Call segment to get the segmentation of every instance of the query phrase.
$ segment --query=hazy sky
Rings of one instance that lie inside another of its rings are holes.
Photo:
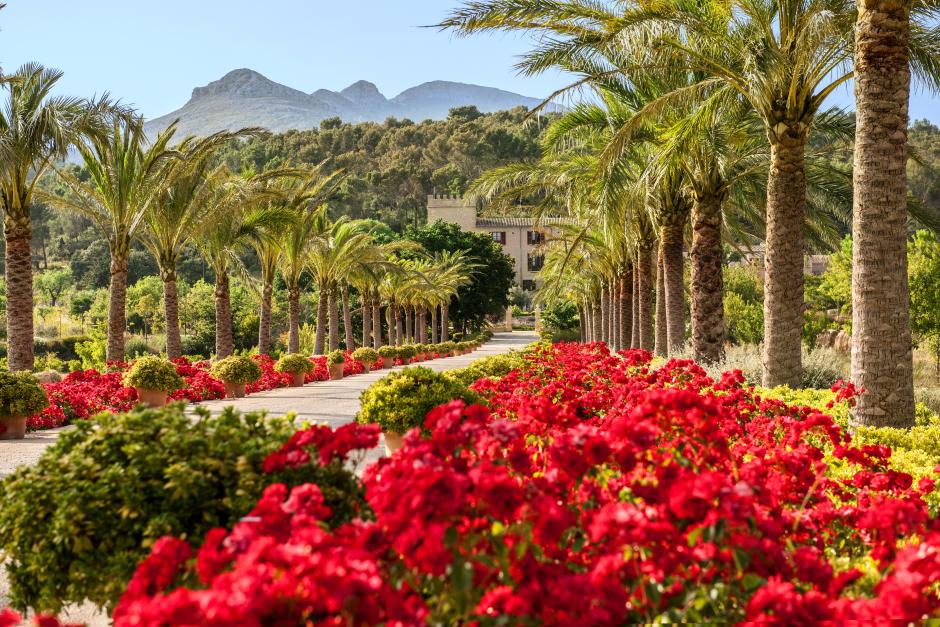
[[[451,80],[502,88],[535,97],[545,96],[566,83],[561,74],[519,78],[513,68],[517,56],[527,48],[527,40],[515,35],[460,37],[420,26],[438,23],[459,0],[164,0],[156,3],[139,0],[5,0],[8,7],[0,12],[0,65],[7,73],[30,59],[65,71],[61,93],[84,96],[107,91],[136,107],[149,118],[170,112],[187,102],[193,87],[202,86],[236,68],[249,67],[278,82],[308,92],[321,88],[339,90],[359,79],[373,81],[388,98],[411,86],[430,80]],[[911,106],[911,119],[926,117],[940,124],[940,99],[917,92]],[[852,105],[852,94],[849,87],[838,92],[833,104]]]

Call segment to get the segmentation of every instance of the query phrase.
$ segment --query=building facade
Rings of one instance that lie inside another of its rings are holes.
[[[550,225],[558,219],[544,219],[537,228],[532,218],[509,217],[479,217],[475,206],[458,197],[437,194],[428,197],[427,213],[429,224],[439,220],[456,224],[466,231],[485,233],[502,246],[504,253],[513,258],[515,264],[516,284],[527,290],[535,290],[538,286],[537,274],[542,267],[545,258],[538,249],[550,233]]]

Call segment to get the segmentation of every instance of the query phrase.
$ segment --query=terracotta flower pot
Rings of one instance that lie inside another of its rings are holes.
[[[245,397],[246,391],[246,383],[238,383],[224,382],[226,394],[226,398],[241,398]]]
[[[291,387],[302,387],[304,384],[305,373],[300,372],[298,373],[291,373],[292,378]]]
[[[395,432],[383,431],[383,439],[384,437],[386,455],[390,456],[395,452],[399,450],[403,447],[403,435]]]
[[[394,357],[381,357],[382,367],[383,369],[392,368],[394,365]]]
[[[7,440],[24,439],[26,432],[26,426],[27,418],[24,416],[2,416],[0,419],[0,426],[4,427],[0,435],[0,440]]]
[[[155,408],[159,408],[165,406],[167,402],[168,394],[166,391],[135,387],[140,403],[148,407]]]
[[[363,367],[364,369],[363,374],[367,374],[371,372],[372,365],[368,363],[363,363]]]
[[[412,358],[412,363],[419,363],[423,361],[424,359],[423,355],[419,354]]]
[[[339,380],[343,378],[343,370],[344,364],[340,363],[329,366],[330,380]]]

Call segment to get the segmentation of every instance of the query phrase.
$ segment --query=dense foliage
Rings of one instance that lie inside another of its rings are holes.
[[[360,398],[360,409],[356,418],[360,424],[376,424],[385,432],[404,434],[411,429],[421,427],[428,412],[435,407],[456,399],[472,402],[478,398],[465,385],[445,375],[423,367],[413,367],[390,373],[364,391]]]
[[[135,361],[124,377],[123,382],[125,386],[151,390],[158,390],[166,392],[173,392],[186,386],[185,380],[178,374],[176,365],[165,359],[154,356],[144,356]]]
[[[238,384],[245,384],[254,382],[262,376],[263,372],[259,365],[249,357],[245,356],[231,356],[216,362],[212,365],[211,372],[214,377],[227,383]]]
[[[270,476],[261,472],[264,459],[288,441],[295,428],[286,419],[267,419],[259,414],[240,415],[229,407],[220,416],[191,419],[179,404],[160,410],[137,410],[123,415],[102,414],[61,435],[34,466],[22,467],[0,484],[0,546],[9,560],[7,564],[14,606],[56,610],[64,604],[88,599],[100,605],[111,605],[118,599],[137,562],[145,556],[155,540],[166,534],[182,536],[198,543],[212,527],[230,526],[251,509],[267,484],[277,481],[295,485],[312,481],[320,484],[340,519],[360,515],[361,490],[341,463],[306,467]]]
[[[307,374],[313,372],[314,368],[314,364],[309,358],[299,354],[287,354],[279,358],[274,367],[276,372],[284,372],[294,374]]]
[[[28,416],[41,411],[48,406],[48,399],[45,391],[31,373],[27,372],[11,373],[0,369],[0,417],[13,416]]]

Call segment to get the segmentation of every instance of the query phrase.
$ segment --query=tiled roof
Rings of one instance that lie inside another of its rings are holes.
[[[477,229],[478,228],[535,227],[535,219],[528,217],[477,217],[476,222]],[[546,217],[538,221],[539,226],[549,226],[555,224],[560,224],[573,223],[574,221],[569,218],[550,218]]]

